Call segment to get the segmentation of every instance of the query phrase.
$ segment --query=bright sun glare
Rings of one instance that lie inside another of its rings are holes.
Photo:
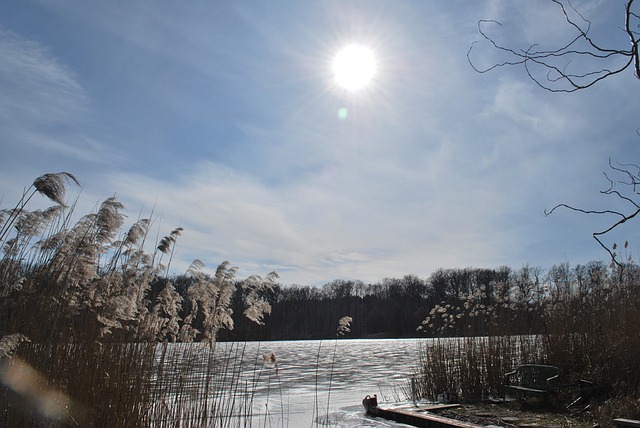
[[[333,72],[338,85],[349,91],[356,91],[366,86],[372,79],[376,70],[373,52],[367,47],[360,45],[349,45],[340,50],[333,61]]]

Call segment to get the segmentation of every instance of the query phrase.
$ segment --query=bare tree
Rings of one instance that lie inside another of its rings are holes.
[[[564,3],[559,0],[552,0],[560,9],[571,31],[572,35],[555,49],[543,49],[536,43],[524,49],[500,44],[489,32],[490,27],[503,25],[496,20],[482,20],[478,22],[478,32],[488,44],[507,56],[505,60],[487,67],[479,67],[471,58],[478,41],[472,44],[467,54],[468,61],[477,73],[485,73],[502,66],[522,66],[531,80],[543,89],[553,92],[572,92],[587,88],[606,78],[620,73],[629,68],[633,69],[636,77],[640,80],[640,62],[638,48],[640,37],[640,5],[634,0],[627,0],[625,5],[623,30],[629,38],[629,44],[624,48],[606,48],[603,42],[593,40],[590,34],[591,22],[578,12],[568,0]]]
[[[614,164],[609,159],[610,174],[603,173],[608,183],[609,187],[599,193],[614,197],[623,202],[626,207],[624,210],[593,210],[578,208],[565,204],[559,204],[555,206],[549,211],[545,210],[545,216],[552,214],[557,208],[563,208],[582,213],[608,216],[612,216],[614,219],[611,224],[602,230],[593,233],[592,235],[599,245],[609,253],[613,262],[620,267],[622,267],[617,256],[616,247],[610,248],[604,244],[601,238],[608,233],[640,214],[640,205],[636,200],[640,194],[640,166],[633,164],[622,164],[618,163]]]

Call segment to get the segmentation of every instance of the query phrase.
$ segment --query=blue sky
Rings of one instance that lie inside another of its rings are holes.
[[[322,284],[337,278],[373,281],[410,274],[426,277],[437,268],[519,266],[526,264],[547,268],[566,261],[575,264],[607,259],[590,234],[608,224],[608,219],[560,211],[545,219],[544,210],[563,202],[586,208],[618,207],[617,201],[601,197],[608,159],[639,163],[640,83],[630,70],[583,92],[554,94],[538,88],[520,68],[502,68],[486,74],[475,73],[466,60],[467,49],[478,39],[477,21],[490,18],[504,23],[496,35],[520,47],[563,40],[569,35],[557,8],[551,1],[292,1],[248,2],[196,1],[0,1],[0,194],[6,209],[36,177],[46,172],[69,171],[83,184],[79,209],[86,213],[112,194],[125,204],[130,222],[153,211],[160,236],[179,226],[184,228],[172,267],[180,273],[197,257],[213,270],[224,259],[239,267],[239,277],[276,271],[284,284]],[[330,63],[340,49],[353,42],[368,46],[376,56],[377,70],[372,83],[354,94],[336,86]],[[592,22],[593,35],[607,45],[627,49],[623,25],[624,1],[573,1],[574,6]],[[631,224],[608,242],[629,240],[631,254],[640,254],[637,227]],[[479,66],[499,59],[498,53],[481,44],[473,52]],[[339,109],[347,109],[346,119],[338,116]]]

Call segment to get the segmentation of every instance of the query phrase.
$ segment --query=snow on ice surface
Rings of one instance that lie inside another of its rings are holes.
[[[418,362],[418,350],[420,341],[415,339],[391,339],[385,340],[363,339],[309,341],[252,342],[237,344],[219,343],[216,352],[229,355],[237,363],[238,358],[242,358],[242,369],[241,382],[251,386],[255,392],[252,408],[252,426],[286,427],[327,426],[340,428],[363,427],[405,427],[406,425],[367,416],[361,403],[364,396],[377,394],[379,402],[395,402],[407,399],[404,391],[409,390],[410,378]],[[198,370],[206,369],[196,361],[190,361],[187,372],[192,376],[199,376]],[[276,357],[277,368],[270,358],[272,352]],[[242,412],[237,416],[242,419]]]

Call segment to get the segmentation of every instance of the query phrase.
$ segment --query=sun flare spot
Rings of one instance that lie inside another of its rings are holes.
[[[353,44],[345,47],[340,50],[333,61],[332,68],[336,82],[339,86],[351,92],[356,91],[368,85],[371,81],[375,74],[376,68],[375,59],[372,51],[365,46]]]

